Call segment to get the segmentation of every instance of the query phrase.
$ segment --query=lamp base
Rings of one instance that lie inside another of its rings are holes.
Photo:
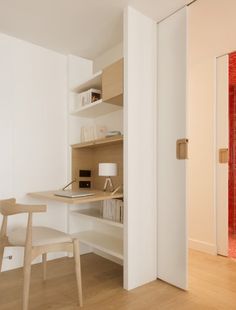
[[[114,189],[114,187],[112,181],[110,177],[107,177],[105,181],[105,182],[104,186],[103,191],[108,191],[112,192]]]

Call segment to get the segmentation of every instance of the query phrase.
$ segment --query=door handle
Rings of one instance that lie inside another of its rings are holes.
[[[222,148],[220,149],[219,150],[219,163],[224,164],[224,163],[228,163],[229,159],[229,155],[228,148]]]
[[[186,139],[178,139],[176,142],[176,158],[179,160],[183,160],[188,159],[188,139],[184,138]]]

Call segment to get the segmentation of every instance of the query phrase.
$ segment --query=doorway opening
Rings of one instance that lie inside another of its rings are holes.
[[[228,256],[236,259],[236,52],[232,52],[234,53],[229,54],[229,152],[228,175],[228,229],[229,243]]]

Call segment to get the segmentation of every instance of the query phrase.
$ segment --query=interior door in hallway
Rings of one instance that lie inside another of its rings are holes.
[[[157,93],[158,101],[158,165],[157,169],[158,181],[157,202],[158,206],[157,217],[157,277],[165,281],[183,289],[187,288],[187,249],[186,186],[187,159],[186,161],[184,152],[187,145],[187,124],[186,126],[187,92],[186,86],[187,78],[187,8],[183,8],[163,21],[158,24],[158,89]],[[178,151],[183,152],[177,155]]]
[[[225,56],[218,57],[216,61],[216,223],[217,231],[216,235],[217,241],[217,253],[221,255],[228,256],[228,143],[229,145],[228,136],[229,125],[228,122],[228,109],[229,87],[228,77],[229,73],[228,69],[229,59],[228,55],[223,55]]]

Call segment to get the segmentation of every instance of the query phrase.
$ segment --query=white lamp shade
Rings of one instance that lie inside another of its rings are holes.
[[[116,176],[117,174],[117,164],[115,163],[99,163],[99,176],[108,176],[106,177]]]

